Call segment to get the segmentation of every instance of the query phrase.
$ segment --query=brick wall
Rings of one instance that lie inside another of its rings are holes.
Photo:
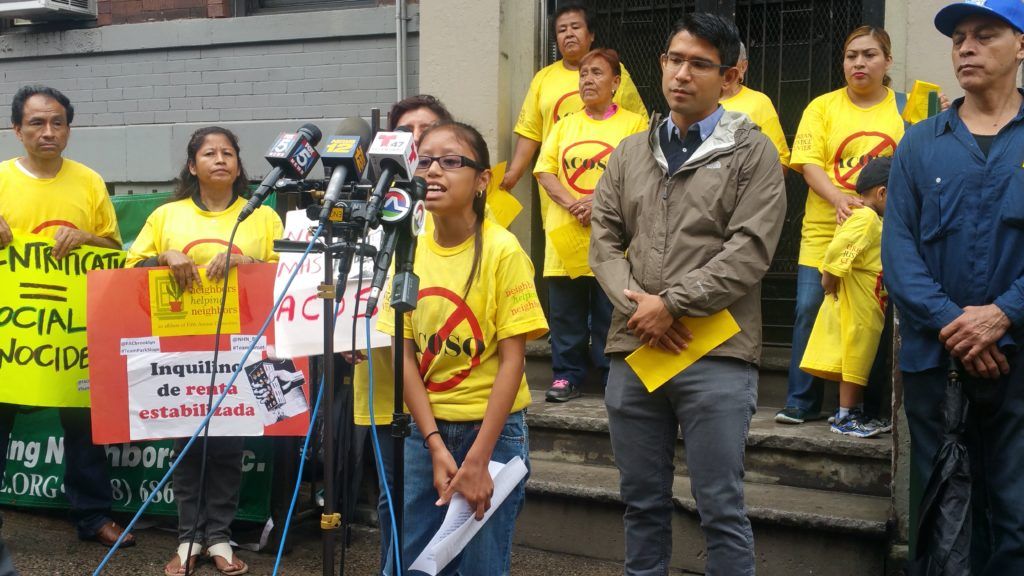
[[[9,102],[16,88],[30,82],[43,83],[64,91],[76,106],[75,127],[165,123],[334,118],[366,113],[372,107],[388,108],[395,98],[395,39],[386,37],[282,43],[273,43],[77,56],[49,60],[44,67],[37,61],[5,62],[0,89],[0,102]],[[415,90],[418,50],[409,47],[410,88]]]
[[[230,16],[231,7],[229,0],[98,0],[97,6],[98,12],[97,22],[101,26],[115,24],[134,23],[191,18],[217,18]]]

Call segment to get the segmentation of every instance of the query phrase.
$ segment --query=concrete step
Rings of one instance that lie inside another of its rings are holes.
[[[854,565],[858,574],[884,574],[887,553],[886,527],[890,506],[889,498],[850,494],[752,482],[745,483],[746,504],[754,529],[758,575],[763,576],[792,576],[797,575],[846,576]],[[622,561],[624,547],[622,523],[624,508],[618,493],[618,472],[614,467],[574,463],[549,459],[543,454],[531,450],[532,474],[527,486],[528,497],[516,529],[516,543],[539,549],[614,561]],[[672,567],[703,574],[706,553],[688,478],[679,474],[674,481],[673,552]],[[583,530],[571,530],[566,527],[587,527]]]
[[[765,406],[784,406],[786,402],[788,383],[788,370],[791,352],[790,348],[766,346],[763,349],[759,373],[758,404]],[[547,390],[552,380],[550,343],[545,339],[527,342],[526,357],[526,375],[530,388],[538,390]],[[826,381],[822,407],[823,414],[832,414],[838,405],[838,383]],[[603,393],[601,383],[591,374],[583,388],[585,393],[598,394]]]
[[[810,422],[799,426],[776,424],[773,419],[776,409],[761,407],[753,417],[747,442],[746,461],[747,480],[751,482],[885,497],[890,494],[892,447],[891,435],[869,439],[857,439],[831,433],[825,421]],[[590,395],[564,403],[546,403],[540,390],[533,392],[533,403],[528,411],[531,457],[575,464],[614,466],[606,413],[602,397]],[[675,465],[682,475],[686,473],[684,441],[680,438]]]

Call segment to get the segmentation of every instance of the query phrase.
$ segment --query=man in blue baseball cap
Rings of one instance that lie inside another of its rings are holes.
[[[969,375],[965,390],[971,401],[966,438],[971,461],[974,514],[971,554],[972,573],[977,576],[1024,574],[1024,413],[1024,105],[1024,94],[1017,87],[1017,74],[1024,57],[1024,0],[977,0],[949,5],[936,14],[935,28],[952,39],[952,64],[964,95],[947,110],[908,129],[895,154],[888,189],[889,196],[883,229],[882,256],[887,288],[900,313],[902,344],[899,360],[912,443],[913,473],[926,483],[943,437],[942,399],[951,357]]]

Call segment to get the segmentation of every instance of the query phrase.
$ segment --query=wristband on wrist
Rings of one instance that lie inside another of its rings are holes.
[[[424,449],[429,449],[428,441],[432,436],[440,434],[439,430],[435,430],[424,437],[423,446]]]

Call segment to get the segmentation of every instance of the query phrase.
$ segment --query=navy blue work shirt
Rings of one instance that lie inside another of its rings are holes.
[[[902,371],[918,372],[942,366],[947,353],[938,338],[939,331],[963,313],[963,307],[996,304],[1008,317],[1013,325],[998,345],[1002,347],[1014,346],[1021,340],[1024,324],[1024,107],[996,136],[986,157],[957,113],[964,98],[956,100],[948,110],[910,127],[898,146],[891,171],[882,237],[882,256],[885,284],[900,313],[902,344],[899,361]]]

